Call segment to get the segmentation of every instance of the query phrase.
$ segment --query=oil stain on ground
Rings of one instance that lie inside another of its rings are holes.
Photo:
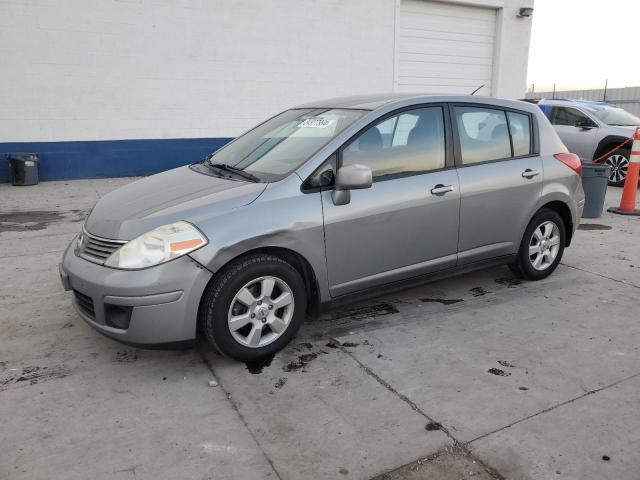
[[[131,363],[137,361],[139,358],[139,352],[136,350],[125,350],[116,352],[114,361],[117,363]]]
[[[54,365],[52,366],[47,366],[43,367],[37,366],[32,366],[24,367],[14,380],[16,384],[21,383],[27,383],[30,385],[35,385],[39,383],[57,378],[63,378],[69,375],[69,370],[65,367],[61,365]]]
[[[477,297],[485,295],[491,293],[491,292],[487,290],[482,287],[474,287],[469,290],[471,294],[475,297]]]
[[[495,282],[501,285],[505,285],[509,288],[514,288],[522,284],[521,280],[515,277],[505,277],[501,278],[495,279]]]
[[[440,303],[444,305],[448,305],[458,303],[463,301],[463,299],[451,299],[431,298],[420,298],[420,301],[427,303]]]
[[[298,356],[297,360],[293,360],[287,364],[283,367],[283,371],[290,372],[302,369],[308,365],[312,361],[317,358],[318,354],[313,352],[304,354]]]
[[[0,233],[5,232],[17,232],[39,230],[45,229],[51,224],[63,221],[68,222],[75,222],[84,220],[87,214],[86,210],[73,209],[75,210],[63,211],[37,210],[31,211],[16,211],[0,213]]]
[[[260,360],[248,362],[246,362],[246,368],[250,373],[255,374],[261,374],[264,368],[270,366],[272,361],[274,357],[270,356]]]
[[[390,303],[380,303],[378,304],[368,305],[342,310],[331,315],[329,315],[328,320],[335,320],[348,318],[354,320],[360,320],[368,318],[392,314],[399,313],[398,309]]]
[[[581,224],[578,226],[578,230],[611,230],[612,228],[613,227],[605,225],[599,224]]]

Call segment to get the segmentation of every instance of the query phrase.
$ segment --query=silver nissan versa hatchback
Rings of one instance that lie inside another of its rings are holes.
[[[291,340],[306,316],[330,305],[503,262],[520,276],[535,281],[554,272],[579,223],[584,202],[579,157],[568,152],[542,111],[535,105],[524,102],[464,96],[404,96],[388,95],[333,99],[296,107],[265,121],[200,162],[142,179],[106,195],[97,202],[81,231],[65,251],[59,273],[65,288],[72,291],[75,310],[95,329],[118,340],[137,345],[175,344],[194,340],[198,332],[227,356],[246,362],[275,354]]]

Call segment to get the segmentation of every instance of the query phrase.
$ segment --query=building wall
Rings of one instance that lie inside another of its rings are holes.
[[[124,1],[110,0],[0,0],[0,51],[3,65],[0,77],[0,153],[31,151],[40,154],[43,179],[151,173],[195,160],[272,114],[295,104],[319,98],[393,90],[396,14],[400,0],[149,0]],[[515,10],[524,0],[467,0],[466,4],[488,5],[501,11],[493,93],[499,96],[516,97],[524,94],[530,19],[515,18]],[[0,182],[8,179],[6,162],[0,161]],[[155,162],[144,160],[158,154],[165,160]],[[190,149],[188,139],[197,139]]]
[[[616,105],[640,117],[640,86],[638,87],[612,88],[606,90],[606,101]],[[590,90],[579,90],[548,92],[528,92],[525,97],[529,99],[556,98],[581,99],[595,101],[603,101],[605,98],[605,89],[592,89]]]

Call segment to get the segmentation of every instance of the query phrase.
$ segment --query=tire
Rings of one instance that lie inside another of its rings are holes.
[[[561,260],[565,248],[566,228],[564,222],[557,212],[547,209],[541,209],[534,216],[529,223],[524,233],[516,259],[513,263],[509,264],[509,268],[518,276],[530,280],[540,280],[547,277],[554,271]]]
[[[221,270],[207,288],[200,305],[200,319],[202,331],[209,342],[224,355],[243,362],[255,361],[272,356],[286,346],[294,336],[305,318],[307,299],[305,284],[299,272],[290,264],[281,258],[268,254],[253,254],[236,260]],[[272,291],[270,295],[262,295],[266,292]]]
[[[611,186],[619,187],[623,186],[626,178],[628,165],[629,165],[630,151],[628,150],[618,150],[605,159],[604,163],[610,166],[611,170],[608,183]]]

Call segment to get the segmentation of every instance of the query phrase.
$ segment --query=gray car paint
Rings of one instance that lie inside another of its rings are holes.
[[[618,144],[627,139],[631,138],[637,126],[625,126],[609,125],[603,122],[590,112],[581,101],[558,99],[543,99],[537,105],[550,107],[558,106],[576,109],[593,121],[597,126],[593,128],[585,128],[563,125],[554,125],[553,127],[556,131],[563,142],[571,152],[575,153],[580,157],[583,162],[589,162],[595,158],[599,153],[606,153],[601,151],[603,144],[608,144],[613,143]]]
[[[114,332],[95,321],[92,325],[108,335],[145,344],[196,337],[197,305],[209,278],[232,259],[253,249],[269,247],[289,250],[304,258],[315,278],[320,303],[366,288],[491,257],[515,254],[529,218],[548,201],[563,201],[571,209],[573,229],[577,227],[584,198],[579,177],[551,156],[567,150],[540,109],[530,103],[481,97],[392,95],[335,99],[303,106],[371,109],[283,180],[267,184],[222,179],[204,175],[183,167],[135,182],[100,199],[84,226],[91,234],[107,238],[128,240],[161,225],[180,220],[192,222],[208,237],[209,243],[188,256],[134,273],[91,264],[75,256],[71,248],[66,251],[63,263],[73,288],[84,289],[101,307],[104,296],[131,297],[129,305],[140,305],[139,297],[177,291],[185,292],[180,301],[134,309],[130,330]],[[450,102],[495,105],[529,112],[537,119],[540,141],[539,156],[454,168],[375,183],[369,190],[353,190],[350,204],[334,206],[329,191],[304,193],[300,185],[342,145],[370,123],[389,112],[409,106]],[[441,196],[429,193],[438,184],[454,186],[451,192]],[[539,169],[541,174],[531,180],[521,177],[525,169]],[[166,318],[175,317],[179,327],[167,326]],[[165,327],[169,330],[163,334],[151,330]],[[154,324],[151,315],[165,320]],[[145,342],[144,328],[151,329]]]
[[[235,209],[252,202],[265,190],[266,184],[234,180],[205,175],[191,170],[187,165],[142,179],[120,188],[103,196],[93,209],[86,222],[85,228],[92,234],[104,238],[126,240],[130,240],[159,226],[182,220],[188,220],[195,224],[222,213],[228,214]]]

